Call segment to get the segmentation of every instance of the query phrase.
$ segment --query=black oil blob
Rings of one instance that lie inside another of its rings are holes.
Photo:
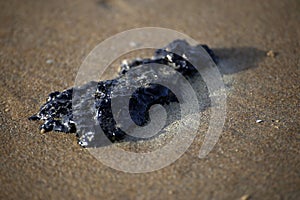
[[[192,80],[197,79],[204,83],[197,69],[189,62],[185,58],[184,54],[180,55],[172,53],[172,48],[180,48],[192,50],[200,46],[192,47],[185,41],[177,40],[168,45],[168,51],[167,48],[157,50],[153,58],[139,59],[134,60],[130,63],[121,65],[119,76],[114,79],[98,82],[91,82],[79,88],[73,88],[60,92],[54,92],[49,95],[46,103],[42,106],[37,114],[29,118],[31,120],[44,120],[44,124],[40,128],[42,132],[52,131],[58,131],[68,133],[76,133],[79,137],[79,143],[83,146],[95,146],[92,140],[97,136],[88,126],[93,126],[93,123],[87,124],[88,127],[78,127],[78,124],[85,118],[95,118],[106,136],[111,142],[123,140],[127,134],[119,127],[114,119],[111,107],[112,95],[119,95],[112,92],[117,88],[120,94],[127,91],[123,85],[133,84],[136,80],[129,72],[150,63],[166,65],[174,69],[185,77],[191,84],[197,95],[199,101],[202,102],[208,97],[207,89],[205,84],[195,85]],[[147,83],[141,87],[137,88],[131,96],[129,104],[129,110],[131,118],[137,125],[142,126],[146,125],[150,121],[149,114],[150,107],[156,104],[160,104],[166,106],[173,102],[179,102],[170,89],[159,84],[155,84]],[[80,95],[81,101],[80,106],[85,107],[89,110],[94,110],[94,112],[88,113],[81,113],[83,118],[74,119],[72,107],[72,97],[74,89],[83,91],[83,93],[96,84],[96,91],[92,91],[93,95]],[[205,44],[200,47],[204,48],[214,61],[217,62],[217,59],[213,52]],[[166,74],[164,78],[172,81],[172,74]],[[201,87],[202,94],[196,90]],[[87,102],[93,98],[92,104]]]

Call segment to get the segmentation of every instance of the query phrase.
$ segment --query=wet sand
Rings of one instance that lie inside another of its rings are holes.
[[[172,1],[102,0],[78,1],[1,1],[0,26],[0,65],[1,69],[0,102],[0,155],[0,199],[205,199],[300,199],[300,159],[299,154],[300,136],[299,119],[300,29],[300,1],[197,1]],[[96,45],[108,37],[125,30],[146,26],[153,26],[169,28],[185,33],[201,43],[208,44],[221,59],[220,67],[228,92],[226,121],[222,135],[211,153],[203,159],[197,158],[202,137],[197,138],[185,154],[173,164],[161,170],[149,173],[137,174],[124,173],[110,168],[95,159],[87,150],[80,147],[74,135],[51,132],[41,135],[38,129],[39,123],[27,121],[27,117],[36,112],[49,93],[55,90],[62,90],[72,86],[81,62]],[[275,51],[275,57],[266,53],[271,50]],[[260,123],[255,122],[259,119],[264,121]]]

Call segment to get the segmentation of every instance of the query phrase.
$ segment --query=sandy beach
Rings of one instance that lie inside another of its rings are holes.
[[[300,100],[299,76],[300,72],[300,2],[296,0],[282,1],[278,0],[254,1],[229,0],[231,1],[173,0],[158,1],[154,0],[72,0],[34,1],[2,0],[0,18],[0,105],[0,199],[170,199],[296,199],[300,199]],[[202,137],[198,136],[188,150],[175,162],[169,166],[160,170],[148,173],[134,174],[118,171],[103,164],[91,155],[88,150],[78,146],[76,135],[53,132],[41,134],[38,128],[42,123],[29,121],[28,117],[37,112],[50,92],[63,90],[73,86],[77,72],[84,59],[95,46],[107,38],[120,32],[139,27],[162,27],[177,30],[212,48],[220,60],[219,67],[222,73],[227,92],[227,116],[221,137],[210,153],[203,159],[197,158]]]

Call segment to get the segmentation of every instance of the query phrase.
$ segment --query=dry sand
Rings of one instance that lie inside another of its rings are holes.
[[[40,1],[2,0],[0,4],[0,64],[1,70],[0,81],[0,143],[0,199],[243,199],[300,199],[300,132],[299,123],[300,25],[300,1],[269,0],[265,1],[193,1],[168,0],[164,1],[144,0],[92,0],[86,1],[72,0]],[[99,43],[108,37],[125,30],[145,26],[154,26],[170,28],[183,32],[197,40],[212,47],[222,59],[220,66],[228,91],[228,112],[223,134],[211,153],[204,160],[197,157],[201,142],[197,138],[185,154],[173,164],[161,170],[143,174],[132,174],[120,172],[105,166],[77,144],[75,136],[52,132],[45,134],[39,134],[38,123],[28,121],[27,117],[36,112],[50,91],[65,89],[72,86],[78,69],[85,56]],[[263,123],[255,123],[260,118]],[[271,50],[276,53],[267,53]]]

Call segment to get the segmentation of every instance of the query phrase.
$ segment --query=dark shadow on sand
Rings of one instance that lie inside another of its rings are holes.
[[[230,74],[234,74],[249,69],[258,67],[258,65],[266,56],[266,51],[260,50],[256,48],[252,47],[235,47],[231,48],[218,48],[212,49],[213,51],[217,57],[217,64],[221,74],[227,75]]]

